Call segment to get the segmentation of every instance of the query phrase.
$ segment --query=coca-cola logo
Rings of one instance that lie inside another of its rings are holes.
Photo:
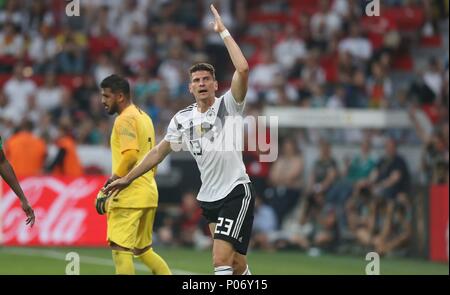
[[[31,228],[25,224],[25,215],[21,208],[20,203],[13,191],[7,190],[1,199],[0,206],[1,229],[3,234],[3,242],[7,243],[11,241],[15,241],[20,244],[27,244],[33,241],[37,244],[72,244],[78,241],[86,232],[89,225],[86,221],[89,214],[89,210],[92,205],[93,208],[93,198],[96,194],[102,185],[104,178],[77,178],[70,180],[51,177],[33,177],[22,180],[20,184],[35,211],[36,219],[35,227]]]

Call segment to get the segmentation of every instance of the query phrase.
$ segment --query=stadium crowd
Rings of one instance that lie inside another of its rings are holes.
[[[398,145],[421,145],[423,149],[422,166],[423,184],[448,183],[448,42],[445,55],[430,55],[426,63],[417,68],[412,48],[442,48],[442,36],[448,33],[448,1],[420,0],[382,0],[380,17],[365,17],[365,1],[329,0],[305,1],[285,0],[216,0],[216,4],[226,25],[243,49],[250,63],[251,71],[246,113],[257,116],[267,105],[339,109],[345,108],[407,110],[416,129],[346,130],[300,129],[283,135],[278,160],[273,163],[259,163],[255,153],[245,152],[244,157],[249,175],[256,184],[258,196],[252,247],[270,250],[300,248],[316,256],[318,248],[336,250],[336,245],[351,244],[384,254],[406,249],[412,235],[411,168],[397,149]],[[49,173],[74,176],[105,171],[84,171],[76,154],[76,146],[82,144],[107,146],[112,122],[100,102],[99,81],[116,72],[128,77],[132,84],[134,102],[148,112],[154,122],[158,138],[162,137],[173,114],[193,101],[187,90],[189,81],[188,68],[193,63],[206,60],[215,66],[221,90],[228,88],[231,72],[227,52],[220,38],[210,28],[211,15],[206,12],[210,0],[101,0],[81,1],[80,17],[65,17],[65,2],[54,0],[0,0],[0,128],[7,154],[19,175],[25,176]],[[195,202],[195,193],[187,192],[182,196],[182,205],[173,213],[167,213],[157,233],[157,242],[208,247],[207,231]],[[306,143],[317,145],[321,152],[309,174],[305,175],[302,148]],[[360,144],[360,152],[347,159],[334,159],[333,144]],[[424,130],[415,114],[418,108],[426,113],[433,126],[433,131]],[[29,160],[23,158],[21,149],[14,147],[34,146]],[[57,153],[49,161],[46,148],[52,143],[58,147]],[[373,147],[384,150],[374,156]]]

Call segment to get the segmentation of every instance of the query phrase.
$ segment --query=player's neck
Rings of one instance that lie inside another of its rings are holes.
[[[130,101],[126,102],[122,103],[124,104],[119,105],[118,112],[119,115],[128,107],[133,103]]]
[[[214,104],[215,98],[216,97],[211,97],[204,100],[197,100],[197,110],[201,113],[202,113],[206,112],[209,108],[210,107]]]

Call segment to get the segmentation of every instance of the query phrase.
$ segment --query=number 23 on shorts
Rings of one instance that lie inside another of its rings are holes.
[[[222,234],[228,236],[230,235],[231,229],[233,225],[234,221],[230,219],[221,217],[219,217],[218,220],[218,222],[215,229],[215,234]]]

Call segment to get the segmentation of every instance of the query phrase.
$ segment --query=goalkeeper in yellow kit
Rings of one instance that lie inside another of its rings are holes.
[[[152,236],[153,226],[158,200],[158,193],[156,183],[154,178],[155,170],[152,169],[134,182],[128,187],[107,201],[109,207],[105,208],[106,199],[98,198],[96,205],[98,212],[107,211],[107,237],[111,248],[116,274],[135,274],[133,256],[139,257],[144,264],[156,275],[172,274],[165,261],[152,250]],[[101,101],[109,115],[117,114],[111,136],[112,166],[112,175],[107,182],[108,183],[127,174],[131,169],[143,159],[147,152],[151,150],[155,143],[155,134],[152,122],[148,115],[131,102],[129,81],[117,75],[111,75],[103,80],[100,85],[102,96]]]

